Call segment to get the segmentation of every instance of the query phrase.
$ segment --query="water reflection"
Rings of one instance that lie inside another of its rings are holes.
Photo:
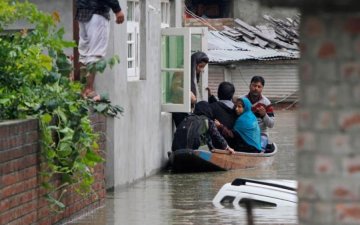
[[[221,172],[183,174],[173,174],[168,171],[162,173],[140,181],[128,187],[120,188],[113,192],[107,194],[106,206],[87,216],[69,224],[124,225],[216,225],[222,224],[226,225],[246,224],[246,214],[245,209],[241,207],[229,208],[217,208],[213,206],[211,201],[223,184],[229,182],[238,177],[265,179],[295,179],[295,152],[294,148],[295,138],[295,112],[291,111],[280,111],[276,113],[276,126],[270,134],[272,138],[278,145],[279,151],[271,167],[259,169],[237,170]],[[258,208],[254,210],[255,224],[297,224],[297,215],[296,208],[278,208],[274,209],[262,209]]]

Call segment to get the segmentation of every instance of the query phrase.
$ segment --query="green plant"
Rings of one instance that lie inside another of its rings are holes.
[[[42,162],[41,169],[42,185],[48,190],[47,199],[55,205],[57,210],[62,210],[65,206],[61,202],[61,198],[68,188],[73,187],[80,193],[89,193],[93,180],[93,167],[98,163],[103,162],[97,143],[98,134],[94,133],[89,118],[89,108],[93,108],[95,112],[117,117],[123,110],[120,106],[113,106],[109,103],[97,103],[81,98],[82,83],[70,81],[69,76],[72,69],[71,64],[63,51],[76,45],[73,41],[67,41],[63,39],[64,29],[56,27],[60,17],[58,13],[48,14],[41,12],[32,3],[9,0],[0,0],[0,120],[26,118],[30,116],[36,116],[39,120],[41,132],[41,154]],[[17,20],[26,20],[33,28],[9,33],[3,29]],[[114,57],[106,63],[101,62],[95,69],[102,72],[108,63],[111,67],[118,61],[118,57]],[[57,186],[51,183],[54,176],[61,176],[61,184]]]

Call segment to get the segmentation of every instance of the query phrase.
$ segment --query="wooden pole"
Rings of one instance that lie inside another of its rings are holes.
[[[80,72],[79,55],[78,48],[76,47],[74,47],[73,52],[73,56],[74,76],[74,80],[80,81]],[[76,11],[76,0],[73,0],[73,39],[76,43],[78,46],[79,38],[79,27],[78,23],[75,19]]]
[[[246,200],[248,201],[245,201],[246,212],[247,216],[247,224],[250,225],[254,225],[254,222],[252,210],[252,201],[250,200]]]

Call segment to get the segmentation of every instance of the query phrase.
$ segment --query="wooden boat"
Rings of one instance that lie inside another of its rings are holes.
[[[236,152],[233,154],[228,154],[228,152],[224,150],[219,150],[217,149],[211,152],[207,150],[202,150],[180,149],[175,151],[170,154],[170,162],[173,172],[199,172],[218,171],[222,171],[236,169],[244,169],[260,167],[266,167],[272,164],[274,159],[274,156],[277,152],[277,147],[274,142],[274,151],[270,153],[254,153]]]

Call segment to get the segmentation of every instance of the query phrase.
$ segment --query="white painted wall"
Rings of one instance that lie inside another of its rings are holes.
[[[143,63],[141,66],[141,76],[146,77],[144,80],[127,82],[127,68],[126,21],[120,25],[115,24],[113,16],[111,23],[111,32],[108,50],[108,56],[115,54],[120,56],[121,62],[111,70],[106,70],[105,73],[96,77],[96,88],[99,93],[105,92],[109,93],[112,103],[120,105],[126,109],[124,115],[119,119],[109,118],[107,122],[107,154],[106,181],[107,188],[119,186],[130,183],[138,179],[154,174],[167,163],[167,151],[171,150],[172,128],[171,114],[161,112],[160,100],[160,13],[156,10],[150,10],[149,5],[151,5],[157,9],[160,9],[160,0],[142,0],[146,6],[141,13],[143,27],[142,34],[141,59]],[[55,10],[59,11],[63,19],[62,23],[66,29],[68,38],[72,40],[72,1],[68,0],[61,1],[55,0],[32,0],[31,2],[35,3],[42,9],[46,11],[51,11]],[[126,0],[120,0],[120,5],[126,13]],[[177,3],[176,6],[182,5]]]
[[[167,151],[171,150],[172,128],[171,114],[161,113],[160,100],[160,16],[158,11],[149,9],[150,5],[160,10],[160,0],[147,0],[141,13],[142,17],[142,21],[141,38],[141,53],[140,76],[146,79],[138,81],[127,81],[126,65],[127,49],[126,22],[120,26],[112,22],[111,31],[111,38],[108,50],[108,55],[116,54],[120,56],[121,62],[113,71],[108,70],[104,76],[97,76],[96,83],[96,87],[99,92],[108,92],[114,104],[122,105],[125,109],[124,115],[119,119],[108,119],[107,163],[106,172],[107,182],[107,187],[116,187],[136,181],[138,179],[151,175],[159,171],[167,162]],[[122,0],[120,3],[122,8],[126,9],[126,1]]]

